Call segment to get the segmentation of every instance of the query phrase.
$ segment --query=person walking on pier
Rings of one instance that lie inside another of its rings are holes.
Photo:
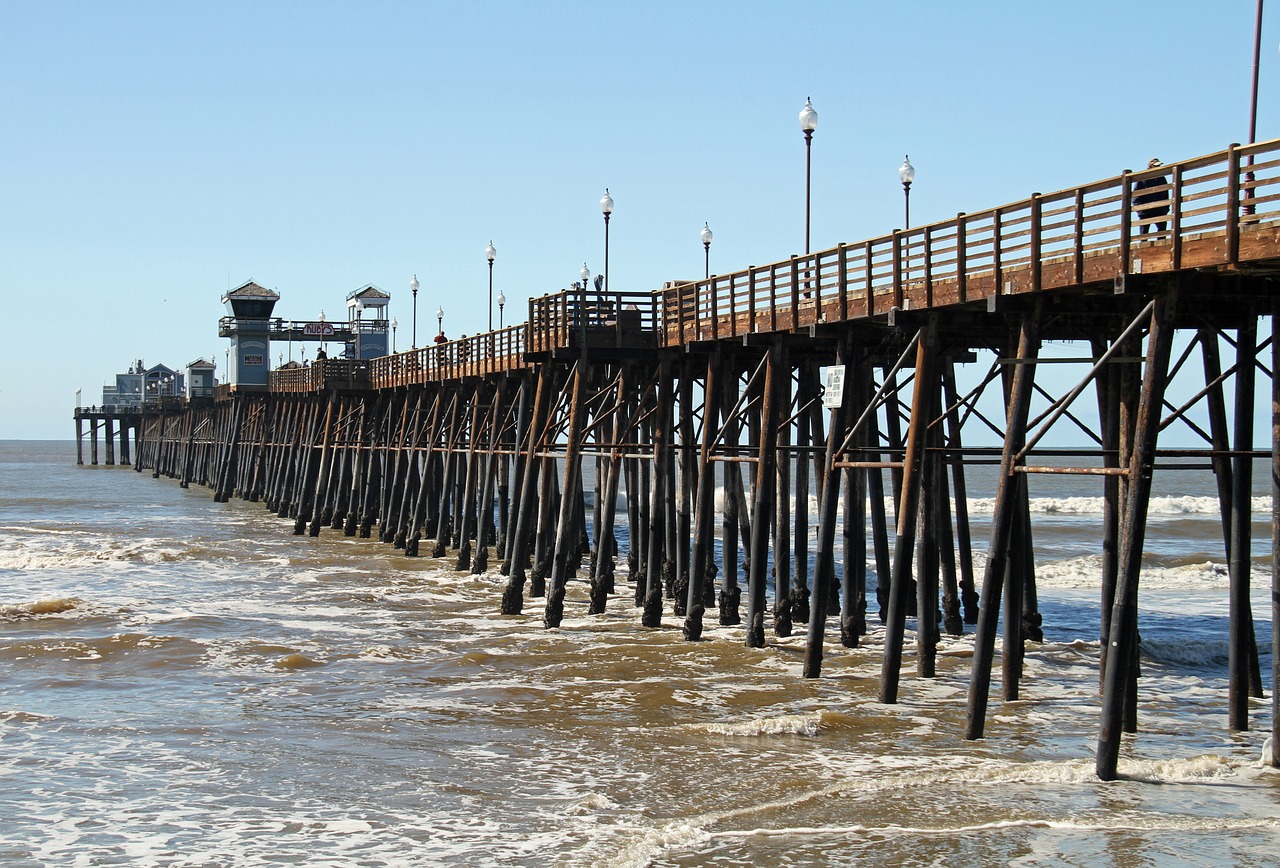
[[[1169,214],[1168,178],[1161,174],[1138,180],[1134,186],[1135,195],[1133,201],[1138,208],[1139,220],[1146,221]],[[1140,234],[1144,235],[1153,230],[1158,233],[1164,232],[1168,221],[1161,220],[1157,222],[1143,223],[1140,228]],[[1158,158],[1152,158],[1147,165],[1150,170],[1164,165]]]

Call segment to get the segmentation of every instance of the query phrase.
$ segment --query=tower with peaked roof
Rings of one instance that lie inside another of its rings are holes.
[[[224,295],[222,300],[231,315],[220,321],[220,335],[231,339],[230,366],[227,376],[228,382],[237,387],[250,386],[267,386],[270,363],[270,340],[273,308],[280,296],[274,291],[249,281]]]
[[[347,357],[359,359],[371,359],[389,354],[387,308],[391,295],[371,284],[347,294],[348,318],[352,326],[353,336],[347,347]]]

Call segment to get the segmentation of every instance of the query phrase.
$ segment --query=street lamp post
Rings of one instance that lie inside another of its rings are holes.
[[[393,317],[391,321],[391,326],[393,334],[393,348],[392,346],[393,355],[396,351],[396,332],[398,327],[398,323],[397,319]]]
[[[811,178],[811,145],[813,133],[816,128],[818,117],[811,103],[811,99],[807,97],[805,105],[799,114],[799,123],[805,137],[806,155],[806,194],[805,217],[805,254],[810,253]]]
[[[1263,10],[1263,0],[1257,0],[1253,54],[1249,132],[1248,143],[1252,145],[1256,138],[1257,101],[1259,81],[1259,68],[1261,48],[1261,34]],[[1255,205],[1252,201],[1254,194],[1253,182],[1255,178],[1253,170],[1254,156],[1251,152],[1247,158],[1247,170],[1245,176],[1246,183],[1244,213],[1255,214]]]
[[[704,279],[709,279],[709,248],[712,242],[713,234],[709,228],[709,224],[704,222],[704,226],[700,232],[701,241],[704,247]]]
[[[903,163],[899,169],[898,173],[904,189],[904,200],[905,212],[904,229],[911,226],[910,218],[909,201],[910,189],[915,177],[915,169],[909,161],[909,156],[906,156]]]
[[[417,297],[420,285],[415,273],[411,280],[410,285],[413,301],[412,326],[412,348],[416,348],[416,311]]]
[[[614,207],[614,201],[610,195],[607,187],[606,192],[600,201],[600,205],[604,219],[605,233],[604,264],[604,291],[609,292],[609,225],[610,217]]]
[[[444,314],[442,306],[438,306],[436,311],[436,315],[438,320],[438,335],[443,337],[442,321]]]
[[[492,321],[493,293],[493,271],[494,261],[496,257],[496,250],[491,240],[485,249],[485,253],[489,268],[489,295],[488,318],[488,331],[493,332]]]
[[[499,308],[499,313],[500,317],[499,328],[503,328],[503,311],[506,300],[505,296],[500,289],[497,299],[497,301]]]

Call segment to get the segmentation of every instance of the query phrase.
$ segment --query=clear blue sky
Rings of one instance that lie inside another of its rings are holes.
[[[75,388],[92,404],[106,381],[137,358],[177,367],[225,349],[216,332],[222,292],[251,278],[280,292],[278,315],[341,318],[346,293],[371,282],[392,293],[401,346],[409,345],[411,274],[420,276],[418,338],[434,330],[434,309],[443,304],[449,336],[483,330],[487,319],[487,241],[498,248],[494,285],[508,296],[507,323],[525,319],[525,299],[567,287],[585,260],[595,273],[603,266],[603,227],[598,201],[607,185],[617,203],[610,230],[610,284],[617,290],[653,290],[666,280],[702,274],[701,226],[711,224],[713,271],[783,259],[803,248],[804,150],[796,115],[809,95],[821,117],[813,144],[813,247],[885,234],[900,224],[903,193],[895,172],[907,152],[919,173],[912,192],[912,222],[939,220],[1144,166],[1149,156],[1181,160],[1246,140],[1255,0],[1113,2],[581,3],[419,2],[3,2],[0,30],[0,269],[10,360],[0,371],[0,438],[71,438]],[[1259,139],[1278,135],[1280,2],[1263,25]]]

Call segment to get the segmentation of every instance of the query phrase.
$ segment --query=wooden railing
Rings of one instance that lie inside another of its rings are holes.
[[[656,349],[658,325],[658,296],[654,293],[601,292],[590,290],[572,289],[529,300],[529,334],[527,352],[541,354],[551,353],[559,349],[585,347],[623,349]]]
[[[278,369],[269,373],[270,391],[274,393],[310,393],[330,389],[352,390],[370,388],[370,360],[320,359],[308,366]]]
[[[328,388],[392,388],[524,369],[535,359],[573,348],[650,349],[869,318],[884,314],[970,303],[988,298],[1111,281],[1120,275],[1169,272],[1280,258],[1280,138],[1120,176],[935,223],[702,280],[673,284],[653,293],[609,293],[572,289],[530,299],[528,323],[365,361],[325,360],[312,366],[270,372],[270,390],[277,392],[313,392]],[[1140,191],[1162,197],[1169,213],[1152,217],[1135,198],[1139,182],[1164,177],[1165,183]],[[220,401],[230,396],[230,388],[221,384],[214,393]]]
[[[1277,255],[1276,219],[1280,212],[1280,139],[1123,175],[924,226],[767,265],[666,288],[661,292],[662,340],[668,346],[882,315],[892,310],[911,310],[967,303],[987,298],[1111,280],[1119,275],[1225,265]],[[1134,204],[1136,183],[1161,176],[1165,184],[1145,189],[1168,200],[1145,206]],[[1167,203],[1169,214],[1141,217],[1137,211]]]
[[[527,366],[524,358],[526,330],[525,323],[475,336],[419,348],[371,360],[371,381],[374,388],[389,388],[420,384],[427,382],[505,372]]]

